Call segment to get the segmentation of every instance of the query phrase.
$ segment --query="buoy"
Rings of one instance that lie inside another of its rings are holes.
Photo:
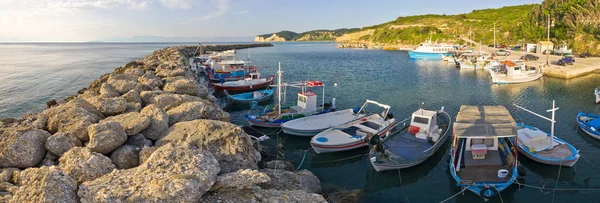
[[[337,83],[334,83],[334,87],[337,87]]]

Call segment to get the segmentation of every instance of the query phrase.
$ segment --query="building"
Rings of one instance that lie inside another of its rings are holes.
[[[538,45],[534,44],[527,43],[526,45],[525,43],[525,52],[530,52],[535,53],[536,51],[536,46]]]
[[[544,54],[545,53],[544,51],[548,50],[552,51],[554,49],[553,47],[553,43],[550,41],[539,41],[537,44],[536,49],[536,53],[540,54]]]

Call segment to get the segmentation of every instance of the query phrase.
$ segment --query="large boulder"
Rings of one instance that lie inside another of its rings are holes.
[[[0,168],[10,167],[23,168],[33,167],[40,163],[46,154],[45,141],[51,135],[47,131],[34,129],[10,129],[6,130],[0,130],[1,134],[0,135]]]
[[[267,169],[261,169],[260,171],[269,175],[270,180],[264,183],[261,183],[259,186],[264,189],[294,190],[301,190],[305,191],[309,193],[320,193],[322,189],[320,181],[313,173],[307,170],[301,170],[296,172],[292,172],[283,170]]]
[[[99,92],[102,97],[110,98],[112,97],[116,97],[120,96],[120,95],[115,89],[112,85],[105,83],[103,83],[100,88]]]
[[[217,178],[217,180],[210,190],[213,191],[239,190],[244,189],[248,189],[252,186],[269,181],[270,179],[268,175],[257,170],[245,169],[241,169],[237,171],[230,173],[219,175]]]
[[[144,75],[138,78],[138,82],[140,83],[149,85],[155,88],[161,88],[163,85],[163,81],[158,77],[156,77],[154,71],[147,71]]]
[[[80,184],[78,194],[82,202],[198,202],[204,193],[215,183],[217,175],[220,169],[216,159],[207,151],[199,149],[191,145],[182,145],[168,144],[157,149],[148,160],[138,167],[128,169],[118,170],[94,180]]]
[[[114,74],[110,74],[109,79],[108,77],[107,83],[113,86],[120,94],[124,94],[139,87],[140,83],[137,82],[137,80],[138,76],[129,74],[118,74],[112,73]]]
[[[74,147],[81,147],[82,145],[81,141],[76,137],[73,135],[68,133],[58,132],[48,137],[48,138],[45,145],[46,149],[52,153],[59,156],[63,156],[61,155]]]
[[[187,102],[200,101],[204,101],[201,98],[194,96],[178,94],[175,94],[163,91],[145,91],[140,93],[140,96],[143,103],[145,105],[155,104],[158,107],[166,111],[167,111],[182,104],[183,103]]]
[[[179,122],[194,120],[199,119],[205,119],[218,120],[228,122],[230,121],[230,114],[222,110],[217,104],[210,102],[206,100],[191,102],[184,103],[178,106],[167,111],[169,118],[169,126]]]
[[[261,158],[260,153],[253,147],[249,137],[241,128],[233,124],[225,122],[213,120],[206,120],[202,119],[185,122],[181,122],[174,125],[170,128],[166,136],[157,141],[154,145],[161,146],[171,142],[182,142],[191,143],[213,154],[219,162],[221,169],[221,173],[227,173],[236,171],[240,169],[257,169],[257,163]]]
[[[86,147],[92,151],[104,154],[108,154],[118,147],[125,143],[127,139],[127,135],[124,130],[122,126],[117,122],[102,122],[102,123],[90,125],[88,128],[88,133],[90,137],[90,140]]]
[[[139,94],[136,90],[132,90],[121,96],[127,102],[126,104],[126,108],[124,112],[138,112],[142,109],[142,105],[141,100],[139,96]]]
[[[292,162],[281,160],[270,160],[272,161],[261,162],[259,163],[259,167],[269,169],[274,169],[290,171],[295,171],[296,169]]]
[[[48,117],[47,124],[47,128],[50,133],[63,132],[72,134],[82,141],[86,141],[90,139],[87,132],[87,127],[92,124],[95,123],[104,118],[104,115],[100,112],[91,104],[85,100],[80,98],[75,98],[67,103],[46,110],[41,113]]]
[[[101,121],[100,122],[100,123],[111,122],[116,122],[120,124],[123,128],[126,134],[129,135],[134,135],[139,133],[150,125],[151,121],[151,119],[145,115],[137,112],[132,112],[128,113],[115,116],[109,117]]]
[[[190,70],[187,67],[183,66],[159,66],[156,71],[156,76],[163,78],[169,77],[186,76],[191,74]]]
[[[159,147],[154,146],[152,147],[148,147],[142,148],[139,154],[139,165],[143,164]]]
[[[155,105],[152,104],[145,107],[141,110],[141,114],[145,115],[150,119],[150,123],[148,127],[144,130],[142,132],[146,138],[153,140],[157,140],[164,136],[169,126],[168,120],[169,118],[164,110]]]
[[[190,79],[186,78],[181,78],[171,81],[169,81],[164,85],[163,90],[168,92],[180,94],[185,94],[194,96],[198,96],[204,98],[208,97],[208,91],[207,87],[201,85],[195,80]]]
[[[115,166],[109,158],[99,153],[93,152],[87,148],[79,147],[75,147],[67,152],[59,159],[59,163],[58,167],[64,171],[80,183],[91,181],[95,179],[111,172],[116,168]]]
[[[110,158],[115,166],[119,169],[126,169],[135,167],[139,165],[139,155],[141,148],[137,146],[127,145],[123,145],[118,148],[112,152]]]
[[[77,189],[77,183],[74,179],[64,172],[53,166],[52,167],[30,168],[21,172],[18,184],[20,186],[13,196],[10,202],[18,203],[25,202],[79,202],[76,195]]]
[[[202,199],[198,202],[203,203],[226,202],[244,203],[267,202],[272,203],[276,203],[280,202],[284,203],[325,203],[327,202],[323,196],[319,194],[312,193],[308,193],[304,191],[300,190],[277,190],[271,189],[265,190],[258,187],[253,187],[252,189],[236,190],[229,190],[221,192],[208,194],[202,197]]]
[[[100,112],[106,117],[120,114],[122,113],[126,110],[127,106],[127,102],[124,98],[120,97],[106,98],[107,97],[97,96],[96,97],[92,97],[85,99],[88,101]]]
[[[122,73],[127,74],[133,75],[140,76],[144,75],[144,71],[142,69],[138,68],[131,68],[127,69]]]

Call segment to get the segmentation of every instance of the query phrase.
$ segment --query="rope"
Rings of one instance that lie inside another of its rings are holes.
[[[397,164],[397,168],[399,176],[400,184],[402,191],[405,197],[407,202],[410,203],[410,202],[407,195],[406,194],[403,184],[401,176],[400,166],[398,162],[394,160],[391,161],[393,161]]]
[[[563,191],[600,191],[600,188],[549,188],[537,186],[520,183],[517,179],[515,183],[521,186],[544,190]]]
[[[452,199],[458,195],[462,193],[466,190],[472,186],[473,185],[469,185],[469,186],[464,188],[459,192],[455,194],[448,198],[441,201],[439,202],[442,203],[446,202]]]
[[[580,157],[581,157],[587,162],[593,166],[593,167],[598,168],[596,165],[591,162],[580,153],[579,152]]]
[[[305,160],[307,152],[312,149],[313,149],[312,147],[310,148],[306,150],[305,150],[302,160],[300,164],[297,168],[296,170],[299,170],[303,164]]]
[[[504,203],[503,199],[501,195],[501,192],[497,190],[498,189],[494,186],[496,185],[492,185],[492,187],[496,188],[496,191],[498,191],[498,196],[499,196],[502,203]]]
[[[561,161],[559,163],[559,168],[556,181],[555,186],[555,188],[558,188],[558,185],[561,171],[562,167],[562,158]],[[553,203],[555,198],[556,190],[554,190],[553,193],[552,199],[552,203]]]

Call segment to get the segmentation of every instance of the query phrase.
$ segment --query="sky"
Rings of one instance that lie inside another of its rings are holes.
[[[305,0],[298,1],[283,0],[0,0],[0,41],[68,42],[105,41],[124,41],[144,38],[156,41],[201,41],[222,40],[226,38],[251,40],[255,35],[287,30],[301,32],[318,29],[359,28],[393,20],[399,16],[405,16],[423,14],[452,14],[467,13],[475,9],[494,8],[510,5],[541,3],[541,0],[419,0],[415,1],[397,0]]]

